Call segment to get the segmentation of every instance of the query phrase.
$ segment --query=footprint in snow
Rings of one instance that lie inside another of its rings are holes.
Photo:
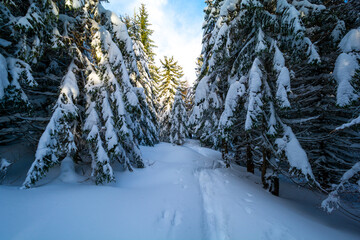
[[[274,226],[268,229],[269,230],[264,231],[264,234],[262,238],[264,240],[296,240],[289,232],[289,230],[281,226],[278,226],[274,227]]]
[[[172,218],[171,224],[174,226],[177,226],[181,224],[182,222],[182,214],[180,212],[176,211],[175,211],[173,216],[173,220]]]
[[[246,194],[250,197],[254,196],[252,194],[248,193]]]
[[[177,226],[181,224],[182,222],[182,216],[181,212],[177,211],[172,211],[166,210],[162,212],[161,221],[162,222],[167,225]]]
[[[245,212],[250,215],[251,213],[252,215],[252,209],[248,207],[244,207]]]
[[[162,218],[161,219],[166,222],[170,219],[170,212],[166,210],[162,212]]]
[[[177,185],[182,183],[183,181],[182,177],[181,179],[180,177],[177,182],[173,182],[173,184]]]
[[[248,199],[244,198],[246,199],[242,199],[245,201],[249,203],[254,202],[252,200]]]

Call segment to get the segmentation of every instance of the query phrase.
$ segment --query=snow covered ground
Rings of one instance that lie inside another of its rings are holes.
[[[116,183],[104,186],[96,186],[79,175],[74,176],[69,163],[64,164],[62,174],[52,178],[51,182],[29,190],[20,190],[18,186],[0,186],[0,239],[67,239],[148,239],[247,239],[282,240],[307,239],[360,239],[360,225],[338,213],[328,215],[319,208],[323,196],[296,187],[290,184],[281,183],[281,198],[275,197],[263,190],[257,177],[247,173],[240,166],[229,169],[212,168],[221,157],[220,153],[209,149],[200,147],[196,141],[188,140],[184,146],[175,146],[165,143],[159,144],[155,147],[142,147],[143,156],[149,163],[149,167],[133,172],[116,172]]]

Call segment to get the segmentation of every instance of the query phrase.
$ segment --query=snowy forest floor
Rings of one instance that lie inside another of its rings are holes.
[[[360,224],[352,221],[338,212],[328,215],[319,208],[323,196],[305,189],[301,189],[289,183],[281,182],[280,197],[275,197],[262,189],[259,177],[249,174],[241,167],[235,166],[231,169],[213,168],[221,157],[219,152],[201,147],[195,140],[188,140],[184,146],[176,146],[166,143],[159,144],[154,147],[141,147],[144,158],[149,163],[149,167],[133,172],[116,172],[116,183],[103,186],[96,186],[78,176],[66,171],[57,177],[53,177],[50,183],[28,190],[20,190],[18,186],[0,185],[0,239],[75,239],[184,239],[262,239],[266,240],[323,239],[360,239]]]

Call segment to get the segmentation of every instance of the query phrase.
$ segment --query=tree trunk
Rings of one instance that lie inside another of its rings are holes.
[[[222,142],[222,157],[226,166],[227,169],[228,167],[229,169],[230,165],[228,157],[228,148],[226,140],[223,137]]]
[[[263,184],[263,188],[268,190],[269,186],[267,182],[266,175],[268,166],[268,162],[267,157],[266,150],[264,147],[262,152],[263,154],[263,160],[261,168],[261,179]]]
[[[272,189],[271,193],[276,196],[279,196],[279,179],[278,177],[274,177],[273,179],[272,177]]]
[[[250,144],[248,143],[247,147],[246,156],[246,160],[247,172],[254,173],[254,164],[252,160],[252,150]]]

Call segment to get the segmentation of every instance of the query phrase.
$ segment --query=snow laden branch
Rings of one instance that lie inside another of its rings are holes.
[[[339,127],[338,127],[335,129],[336,131],[345,129],[346,128],[353,127],[351,126],[359,125],[360,123],[360,116],[345,124],[344,124]]]
[[[23,61],[19,59],[11,57],[6,58],[0,54],[0,71],[1,75],[0,82],[0,100],[7,102],[18,103],[22,103],[29,104],[28,97],[24,92],[22,86],[32,88],[38,86],[38,84],[32,75],[32,71],[30,65]]]
[[[341,203],[340,199],[340,195],[342,191],[346,190],[346,185],[350,184],[349,180],[353,179],[360,174],[360,162],[357,162],[353,167],[344,173],[340,180],[340,183],[334,187],[334,189],[322,203],[321,205],[323,209],[330,213],[334,210],[338,209],[340,207]],[[360,181],[357,182],[358,186],[358,190],[359,192]]]
[[[284,137],[276,139],[275,144],[277,145],[278,151],[279,156],[285,155],[288,162],[290,166],[290,173],[294,174],[294,176],[298,172],[303,176],[309,181],[315,181],[315,177],[314,177],[310,163],[306,153],[300,144],[298,140],[290,127],[284,124],[283,126],[284,132]]]

